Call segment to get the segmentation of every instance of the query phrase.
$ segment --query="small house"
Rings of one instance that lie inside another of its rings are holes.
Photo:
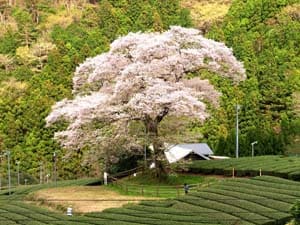
[[[193,143],[191,144],[180,144],[174,145],[169,148],[165,151],[165,155],[169,163],[173,163],[183,159],[186,160],[210,160],[210,156],[214,153],[206,143]]]

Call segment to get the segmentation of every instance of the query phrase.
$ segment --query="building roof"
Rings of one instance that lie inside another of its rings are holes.
[[[205,143],[195,143],[191,144],[180,144],[174,145],[167,150],[165,151],[165,155],[169,163],[173,163],[185,157],[191,153],[194,153],[200,156],[205,159],[209,160],[210,159],[206,156],[212,155],[213,153],[209,146]]]

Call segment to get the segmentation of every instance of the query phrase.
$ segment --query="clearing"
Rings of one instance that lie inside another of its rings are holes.
[[[62,187],[46,189],[40,190],[30,195],[30,200],[36,201],[44,206],[53,210],[58,209],[64,209],[68,207],[72,207],[75,213],[79,213],[98,212],[105,210],[103,209],[121,207],[129,203],[138,203],[142,200],[154,200],[158,198],[153,198],[138,196],[128,196],[117,193],[104,186],[72,186],[70,187]]]

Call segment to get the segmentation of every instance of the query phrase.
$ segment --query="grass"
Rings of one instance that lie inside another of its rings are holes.
[[[56,210],[58,209],[66,212],[67,207],[72,207],[75,213],[85,213],[98,211],[99,212],[105,210],[103,209],[121,207],[126,204],[133,203],[137,203],[143,200],[152,200],[145,197],[136,197],[138,196],[131,197],[125,196],[113,191],[109,188],[105,186],[72,186],[70,187],[65,187],[45,189],[40,190],[29,195],[26,199],[27,200],[42,206],[46,206],[48,208]]]
[[[136,196],[145,196],[167,198],[173,198],[178,197],[184,195],[183,183],[187,183],[190,188],[190,192],[193,192],[204,186],[207,186],[213,183],[218,181],[218,179],[214,177],[209,177],[194,175],[172,174],[167,177],[162,181],[155,179],[151,175],[147,174],[139,174],[135,177],[128,177],[115,182],[109,186],[111,189],[125,195]]]
[[[152,174],[138,174],[136,177],[132,176],[122,179],[122,182],[126,183],[141,185],[182,185],[185,183],[194,184],[201,183],[207,180],[215,180],[215,178],[196,175],[184,174],[177,174],[173,173],[175,174],[170,174],[162,180],[160,180],[150,175]]]

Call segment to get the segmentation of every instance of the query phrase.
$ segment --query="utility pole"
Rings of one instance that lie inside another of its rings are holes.
[[[40,184],[44,183],[43,182],[43,164],[44,163],[40,162],[40,170],[39,168],[40,174]]]
[[[20,164],[20,161],[18,161],[16,162],[17,166],[17,183],[18,187],[20,184],[20,172],[19,168]]]
[[[0,167],[0,190],[2,190],[2,171]],[[2,168],[2,159],[3,155],[0,155],[0,165]]]
[[[8,185],[9,195],[11,195],[11,181],[10,166],[10,152],[8,149],[5,154],[7,155],[8,163],[7,162],[8,170]]]
[[[254,145],[258,143],[256,140],[255,142],[253,142],[251,143],[252,151],[252,157],[254,157]]]
[[[57,159],[57,155],[55,151],[54,150],[53,157],[53,174],[54,178],[55,186],[57,185],[57,164],[56,163]]]
[[[240,105],[237,104],[236,107],[236,158],[239,158],[239,115]]]

